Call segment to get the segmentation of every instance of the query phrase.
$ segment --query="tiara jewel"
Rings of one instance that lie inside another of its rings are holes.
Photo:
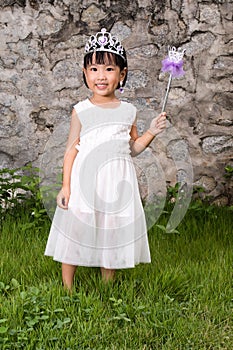
[[[85,46],[85,55],[92,52],[99,51],[103,51],[110,52],[116,54],[120,56],[125,60],[124,53],[124,49],[117,37],[111,35],[111,33],[107,32],[105,28],[102,28],[100,32],[97,32],[97,34],[91,36]]]

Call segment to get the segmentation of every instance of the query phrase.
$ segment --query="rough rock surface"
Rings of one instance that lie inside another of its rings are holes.
[[[232,24],[233,2],[229,0],[202,1],[174,0],[157,1],[153,0],[138,1],[118,0],[86,0],[82,1],[66,0],[1,0],[0,5],[0,147],[1,167],[19,167],[31,162],[38,167],[56,169],[61,165],[72,105],[89,94],[82,81],[82,61],[84,45],[90,34],[104,27],[120,38],[128,52],[129,74],[123,99],[134,103],[138,109],[138,126],[140,133],[148,126],[150,119],[160,111],[168,78],[166,74],[161,74],[161,61],[166,55],[168,45],[181,46],[186,52],[184,68],[187,74],[182,78],[173,80],[167,107],[170,123],[167,131],[151,143],[150,147],[136,161],[143,197],[148,196],[148,181],[161,194],[166,188],[166,184],[174,185],[178,180],[187,181],[187,176],[194,184],[203,186],[208,196],[212,196],[216,203],[232,203],[232,189],[224,175],[225,165],[232,165],[233,135],[232,61],[233,49]]]

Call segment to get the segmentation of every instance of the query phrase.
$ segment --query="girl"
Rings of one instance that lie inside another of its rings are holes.
[[[71,290],[77,266],[100,266],[104,282],[112,280],[116,269],[131,268],[140,263],[150,263],[150,258],[145,217],[140,197],[136,175],[131,156],[137,155],[147,147],[157,134],[163,131],[166,126],[166,113],[161,114],[151,121],[150,127],[142,136],[138,137],[136,122],[136,109],[132,104],[119,100],[114,93],[119,89],[122,93],[127,77],[127,64],[126,53],[119,40],[104,29],[95,35],[91,36],[85,47],[83,75],[85,84],[92,92],[91,98],[77,103],[73,109],[69,136],[63,164],[63,182],[62,187],[57,197],[57,207],[53,220],[46,248],[45,255],[53,256],[54,260],[62,262],[62,278],[64,287]]]

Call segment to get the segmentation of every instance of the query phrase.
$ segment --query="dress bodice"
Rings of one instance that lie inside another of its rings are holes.
[[[129,153],[129,144],[131,128],[136,116],[136,109],[132,104],[122,101],[116,108],[108,108],[97,106],[92,104],[88,98],[74,106],[76,112],[81,124],[80,140],[80,144],[76,146],[79,152],[86,152],[98,147],[99,152]]]

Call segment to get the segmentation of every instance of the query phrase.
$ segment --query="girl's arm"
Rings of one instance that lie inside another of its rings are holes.
[[[71,172],[74,160],[78,152],[75,146],[79,143],[80,137],[81,124],[75,110],[72,111],[72,112],[70,128],[68,140],[64,157],[63,168],[63,178],[62,187],[57,197],[57,205],[63,209],[67,209],[70,196],[70,184]]]
[[[163,131],[166,127],[166,113],[164,112],[152,120],[150,127],[143,135],[139,137],[137,132],[137,128],[135,124],[133,124],[131,130],[130,134],[131,138],[130,144],[131,148],[131,156],[135,156],[141,153],[149,145],[156,135],[157,135]]]

